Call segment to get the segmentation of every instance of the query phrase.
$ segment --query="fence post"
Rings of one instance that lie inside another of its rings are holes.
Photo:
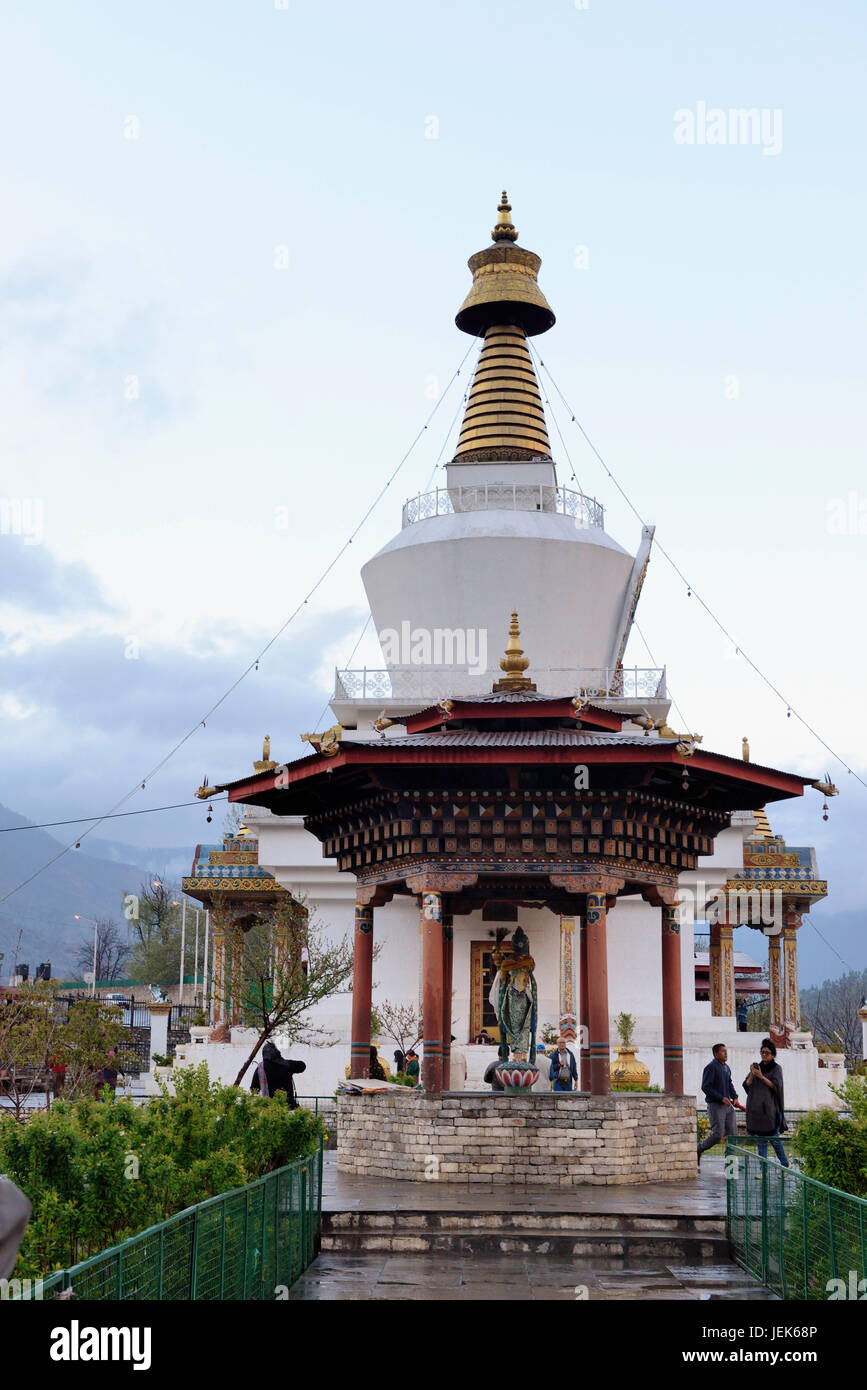
[[[199,1208],[197,1205],[194,1210],[193,1233],[192,1241],[191,1264],[190,1293],[190,1301],[196,1301],[197,1297],[197,1272],[198,1250],[199,1220]]]
[[[808,1236],[809,1229],[807,1208],[809,1190],[806,1185],[802,1183],[801,1192],[802,1209],[803,1245],[802,1258],[804,1293],[804,1298],[807,1299],[808,1295],[807,1270]]]
[[[249,1188],[245,1194],[244,1224],[243,1237],[243,1273],[241,1298],[246,1301],[247,1296],[248,1245],[249,1211],[250,1193]]]
[[[164,1235],[165,1227],[163,1223],[160,1227],[159,1252],[158,1281],[158,1290],[157,1295],[158,1301],[162,1301],[163,1297],[164,1277]]]
[[[300,1205],[301,1211],[301,1239],[300,1244],[301,1248],[302,1270],[306,1268],[308,1263],[307,1254],[308,1249],[307,1236],[307,1168],[305,1164],[301,1171],[300,1193],[301,1197]]]
[[[221,1234],[220,1257],[220,1299],[222,1302],[224,1295],[225,1271],[226,1229],[226,1208],[227,1204],[225,1200],[221,1203]]]
[[[767,1284],[768,1266],[769,1262],[768,1255],[767,1224],[767,1192],[768,1160],[760,1158],[761,1168],[761,1273],[762,1282]]]
[[[317,1235],[316,1246],[317,1253],[321,1247],[321,1224],[322,1202],[323,1169],[324,1165],[324,1142],[322,1136],[320,1136],[318,1163],[318,1199],[316,1223],[316,1233]],[[863,1208],[862,1210],[862,1243],[863,1241]]]
[[[751,1222],[750,1201],[751,1155],[747,1150],[743,1157],[744,1181],[743,1201],[744,1213],[744,1238],[745,1266],[749,1272],[754,1274],[751,1264],[750,1254],[751,1242],[750,1238]]]
[[[780,1280],[782,1299],[788,1299],[785,1257],[785,1241],[786,1207],[785,1197],[787,1170],[781,1167],[780,1172],[780,1199],[779,1222],[779,1252]]]
[[[115,1298],[120,1301],[123,1297],[122,1290],[122,1247],[118,1249],[116,1260],[115,1285]]]
[[[860,1278],[867,1277],[867,1252],[865,1252],[865,1231],[864,1206],[862,1202],[859,1206],[859,1225],[860,1237],[861,1259],[861,1265]]]
[[[830,1252],[832,1277],[838,1278],[836,1246],[834,1230],[834,1218],[832,1196],[830,1189],[828,1195],[829,1244]]]

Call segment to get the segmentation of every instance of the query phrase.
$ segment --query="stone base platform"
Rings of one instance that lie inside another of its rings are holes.
[[[340,1095],[338,1106],[338,1171],[373,1178],[460,1183],[491,1183],[500,1178],[512,1184],[557,1187],[689,1181],[697,1176],[694,1098],[642,1093],[622,1093],[601,1097],[580,1093],[513,1095],[465,1092],[428,1095],[409,1091],[358,1096]]]

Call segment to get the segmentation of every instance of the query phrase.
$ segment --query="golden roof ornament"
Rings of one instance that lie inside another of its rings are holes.
[[[506,190],[502,190],[501,201],[498,207],[498,215],[497,222],[491,233],[491,238],[494,242],[505,241],[517,242],[518,232],[512,222],[510,214],[512,210]]]
[[[308,733],[301,735],[302,741],[310,742],[315,748],[317,752],[328,757],[335,756],[340,750],[340,744],[344,730],[341,724],[337,723],[322,733]]]
[[[273,770],[278,764],[270,757],[270,734],[264,736],[262,758],[259,760],[255,760],[253,764],[255,773],[259,773]]]
[[[508,640],[504,655],[499,664],[501,670],[505,673],[503,678],[493,684],[493,693],[499,693],[519,691],[536,691],[536,685],[524,674],[530,665],[529,659],[525,657],[520,642],[520,632],[517,611],[512,611]]]
[[[749,741],[747,736],[743,736],[742,741],[742,757],[745,762],[750,762],[750,748]]]

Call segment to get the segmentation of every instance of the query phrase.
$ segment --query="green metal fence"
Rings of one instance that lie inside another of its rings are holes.
[[[857,1296],[858,1282],[867,1279],[867,1201],[830,1187],[758,1154],[742,1142],[728,1139],[726,1154],[727,1200],[727,1231],[733,1257],[746,1271],[786,1299],[813,1300]]]
[[[183,1211],[168,1220],[43,1281],[42,1298],[55,1299],[62,1296],[88,1300],[167,1300],[190,1301],[276,1299],[296,1280],[317,1255],[321,1220],[322,1142],[314,1155],[286,1166],[245,1187],[229,1191]]]

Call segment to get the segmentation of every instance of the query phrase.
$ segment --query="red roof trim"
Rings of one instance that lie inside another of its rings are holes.
[[[473,747],[413,748],[391,746],[385,738],[379,745],[344,743],[333,757],[316,754],[284,766],[276,772],[266,772],[240,782],[225,784],[218,789],[229,791],[229,801],[241,801],[268,791],[284,789],[300,781],[345,768],[371,766],[430,766],[576,764],[598,765],[613,764],[654,765],[715,773],[770,791],[779,791],[783,797],[800,796],[811,778],[764,767],[724,755],[697,751],[690,759],[678,754],[674,744],[660,745],[654,742],[606,747],[589,745],[568,747]]]
[[[465,719],[476,721],[508,719],[534,720],[541,719],[569,719],[589,728],[620,733],[625,715],[587,703],[578,714],[570,699],[554,696],[549,700],[535,700],[531,702],[453,700],[451,709],[446,717],[439,706],[431,706],[396,722],[405,723],[408,734],[423,732],[442,724]]]

